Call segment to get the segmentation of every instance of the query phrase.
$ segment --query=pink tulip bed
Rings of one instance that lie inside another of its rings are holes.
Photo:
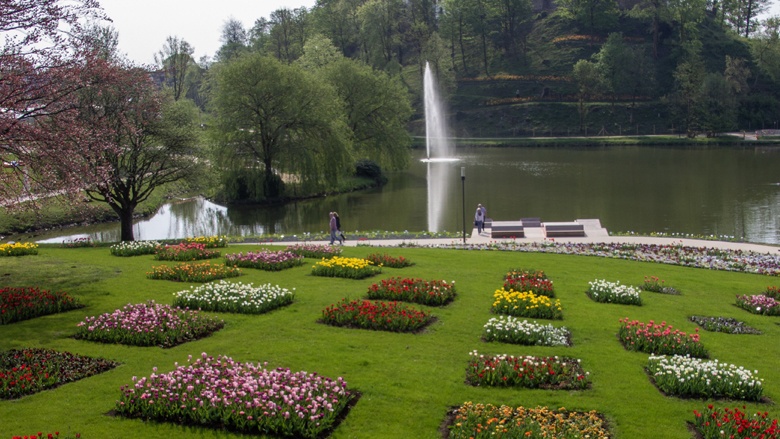
[[[207,316],[196,311],[150,302],[139,304],[129,304],[124,307],[113,312],[91,317],[87,317],[79,323],[75,338],[106,343],[113,343],[137,346],[153,346],[170,347],[207,336],[223,327],[225,322],[213,317]]]
[[[664,322],[657,324],[652,320],[647,323],[625,318],[620,320],[621,325],[618,332],[618,338],[627,350],[662,355],[685,355],[697,358],[707,358],[708,354],[701,342],[697,327],[692,335],[676,329]]]
[[[418,278],[408,278],[395,277],[372,284],[368,289],[368,299],[375,300],[385,300],[409,302],[432,306],[442,306],[451,302],[456,297],[455,287],[455,283],[442,280],[425,280]]]
[[[750,313],[771,316],[780,316],[780,300],[768,295],[761,294],[759,295],[741,295],[737,296],[736,301],[737,306],[744,309]]]
[[[233,267],[254,268],[269,271],[279,271],[285,269],[303,265],[304,263],[304,257],[295,253],[283,250],[277,251],[262,250],[255,252],[242,252],[225,255],[226,265]]]
[[[106,359],[89,357],[47,349],[35,348],[27,348],[0,352],[0,399],[14,399],[56,387],[62,384],[77,381],[112,369],[119,364]]]
[[[340,255],[342,251],[341,247],[325,245],[311,244],[295,244],[287,247],[286,251],[308,258],[320,259],[323,258],[329,258]]]
[[[46,290],[42,290],[38,287],[2,287],[0,291],[0,325],[12,323],[51,314],[77,309],[84,306],[66,292],[53,292]]]
[[[157,374],[155,369],[151,376],[134,379],[133,383],[122,387],[120,396],[115,407],[117,413],[122,416],[189,425],[200,425],[251,434],[263,434],[289,437],[312,438],[325,437],[357,397],[356,393],[348,389],[347,384],[341,377],[333,379],[302,371],[296,372],[284,368],[266,369],[267,364],[241,363],[225,356],[213,357],[204,353],[193,361],[191,355],[187,365],[179,366],[169,373]]]

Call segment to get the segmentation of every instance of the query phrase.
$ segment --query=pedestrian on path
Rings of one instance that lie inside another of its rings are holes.
[[[335,212],[330,212],[329,215],[330,245],[333,245],[335,241],[339,241],[339,243],[343,245],[343,243],[338,235],[339,230],[338,229],[338,221]]]
[[[475,214],[474,221],[478,231],[478,234],[481,234],[483,229],[484,223],[484,214],[485,212],[481,204],[478,204]]]

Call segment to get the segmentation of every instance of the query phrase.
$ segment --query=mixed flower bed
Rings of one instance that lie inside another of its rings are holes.
[[[726,398],[753,401],[761,400],[763,389],[762,379],[755,378],[756,371],[752,371],[727,363],[721,363],[717,360],[705,360],[679,355],[668,356],[662,355],[650,355],[647,370],[657,388],[667,395],[698,398]]]
[[[193,243],[204,244],[208,248],[223,248],[228,246],[228,238],[225,236],[215,236],[205,236],[189,237],[184,240],[185,243]]]
[[[0,244],[0,256],[13,256],[36,255],[38,254],[38,245],[34,243],[17,243],[6,243]]]
[[[409,278],[393,277],[393,278],[382,280],[379,284],[375,283],[368,288],[368,299],[377,300],[385,300],[411,302],[431,306],[442,306],[451,302],[456,297],[455,286],[455,281],[449,283],[443,280],[425,280],[417,278]]]
[[[761,331],[749,326],[745,323],[734,318],[718,317],[696,316],[695,315],[688,318],[693,322],[697,324],[707,331],[718,332],[722,332],[736,334],[761,334]]]
[[[537,295],[543,295],[551,298],[555,296],[554,291],[553,283],[546,275],[543,271],[537,270],[532,270],[516,269],[510,271],[505,275],[504,290],[511,291],[532,292]]]
[[[774,298],[766,295],[760,294],[762,295],[738,295],[736,299],[736,305],[754,314],[774,316],[780,315],[780,300]]]
[[[619,282],[611,282],[601,279],[589,282],[589,287],[586,291],[586,295],[594,301],[602,303],[612,303],[642,306],[642,302],[639,289],[633,286],[623,285]]]
[[[641,289],[645,291],[660,293],[662,294],[679,295],[680,291],[673,287],[666,286],[664,281],[655,276],[645,276]]]
[[[220,256],[220,251],[207,249],[205,244],[199,243],[190,243],[184,242],[176,245],[166,245],[158,247],[155,253],[155,259],[159,260],[174,261],[191,261],[215,258]]]
[[[365,258],[370,261],[374,264],[392,268],[400,268],[409,267],[415,264],[402,256],[396,257],[391,256],[387,254],[372,253]]]
[[[523,407],[495,406],[491,404],[477,404],[468,401],[456,409],[449,431],[449,439],[504,439],[525,437],[532,438],[548,438],[569,439],[590,438],[599,439],[612,437],[601,414],[595,411],[585,412],[573,412],[563,409],[551,410],[546,407],[527,408]]]
[[[162,244],[157,241],[123,241],[113,245],[109,249],[111,254],[115,256],[126,257],[134,256],[155,254],[157,250]]]
[[[334,246],[313,244],[295,244],[287,247],[286,250],[292,253],[308,258],[320,259],[325,258],[329,258],[340,255],[343,248]]]
[[[123,386],[115,408],[117,413],[122,416],[182,424],[206,426],[254,434],[309,438],[325,437],[325,433],[333,428],[355,397],[355,393],[347,389],[347,384],[341,377],[334,379],[303,371],[295,372],[285,368],[266,369],[267,364],[240,363],[227,356],[212,357],[203,352],[194,362],[190,356],[187,365],[177,366],[172,372],[160,374],[154,373],[148,377],[134,378],[131,385]]]
[[[768,286],[766,290],[763,294],[763,295],[776,299],[780,300],[780,287],[774,286]]]
[[[95,245],[93,241],[92,241],[90,237],[84,237],[80,238],[76,238],[71,240],[65,240],[61,243],[63,248],[73,248],[94,247]]]
[[[265,250],[254,252],[242,252],[225,255],[226,265],[235,267],[254,268],[269,271],[279,271],[285,269],[303,265],[304,261],[304,257],[294,253],[284,250],[275,251]]]
[[[137,346],[153,346],[170,347],[207,336],[223,327],[224,321],[200,313],[196,311],[178,308],[149,301],[141,304],[129,304],[113,312],[91,317],[87,317],[79,323],[75,338],[107,343],[113,343]]]
[[[322,313],[322,322],[330,325],[355,328],[399,332],[413,332],[421,329],[433,321],[434,317],[429,313],[414,308],[398,302],[389,302],[362,300],[349,300],[345,298],[340,302],[324,309]]]
[[[0,291],[0,324],[6,324],[34,318],[45,315],[62,312],[83,307],[76,299],[64,292],[53,292],[35,287],[2,287]]]
[[[269,283],[255,288],[252,283],[246,284],[237,282],[231,283],[221,280],[217,282],[213,282],[174,293],[173,305],[183,308],[198,309],[207,311],[254,314],[261,314],[291,304],[294,300],[294,290],[273,286]]]
[[[477,387],[482,385],[508,387],[539,388],[557,390],[580,390],[589,387],[588,373],[581,368],[579,360],[565,357],[545,357],[501,355],[490,356],[482,355],[472,350],[466,374],[466,382]]]
[[[554,319],[562,319],[563,317],[560,300],[553,301],[550,297],[542,295],[537,295],[532,292],[519,292],[512,290],[508,291],[503,289],[499,289],[494,292],[494,301],[492,307],[493,313],[508,315],[533,318]]]
[[[13,399],[32,394],[70,382],[101,373],[116,367],[119,364],[106,359],[83,356],[70,353],[38,348],[27,348],[0,352],[0,399]]]
[[[318,276],[337,277],[356,279],[363,279],[381,273],[381,266],[374,265],[371,261],[359,258],[350,258],[335,256],[329,259],[324,258],[315,264],[312,268],[312,275]]]
[[[777,419],[768,419],[768,412],[758,412],[750,416],[738,408],[725,408],[721,410],[709,404],[704,412],[694,411],[693,427],[700,434],[702,439],[719,439],[723,438],[746,439],[752,438],[773,439],[780,439],[780,427]]]
[[[496,341],[524,345],[559,346],[571,346],[570,333],[567,328],[563,327],[558,328],[550,324],[540,324],[535,321],[531,322],[510,316],[500,316],[497,318],[491,318],[484,326],[484,334],[483,336],[486,341]]]
[[[27,435],[16,435],[12,436],[12,439],[44,439],[42,438],[51,439],[81,439],[81,433],[76,433],[72,435],[68,433],[65,433],[61,435],[59,431],[55,431],[54,433],[46,433],[38,432],[33,434]]]
[[[687,334],[672,327],[664,322],[657,324],[652,320],[646,323],[626,318],[620,320],[621,326],[618,332],[618,338],[627,350],[636,351],[660,355],[686,355],[699,358],[708,358],[708,353],[700,341],[697,327],[694,334]]]
[[[208,282],[214,280],[240,276],[241,272],[239,268],[225,266],[224,264],[214,265],[207,261],[202,263],[183,263],[172,266],[164,265],[152,267],[152,271],[147,273],[148,279],[157,279],[188,282]]]

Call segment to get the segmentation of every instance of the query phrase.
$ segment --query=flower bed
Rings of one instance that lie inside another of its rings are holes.
[[[83,356],[70,353],[38,348],[28,348],[0,352],[0,399],[13,399],[32,394],[70,382],[101,373],[116,367],[118,363],[106,359]]]
[[[344,414],[355,394],[341,377],[334,379],[303,371],[293,372],[286,368],[266,369],[266,364],[240,363],[227,356],[212,357],[203,352],[194,362],[190,356],[188,365],[178,366],[172,372],[160,374],[154,373],[148,377],[134,378],[134,383],[123,387],[115,408],[117,413],[122,416],[182,424],[205,426],[254,434],[309,438],[325,437]]]
[[[655,276],[645,276],[641,289],[645,291],[654,292],[663,294],[678,295],[682,293],[674,287],[666,286],[664,281]]]
[[[609,282],[603,279],[589,282],[589,287],[585,292],[593,301],[603,303],[611,303],[633,305],[641,306],[642,302],[639,289],[635,287],[626,285],[621,285],[620,282]]]
[[[386,300],[410,302],[431,306],[442,306],[447,304],[454,300],[456,294],[454,281],[449,283],[443,280],[425,280],[417,278],[409,278],[393,277],[371,285],[368,289],[368,299],[377,300]]]
[[[0,244],[0,256],[13,256],[38,255],[38,245],[34,243],[20,243],[6,243]]]
[[[345,298],[337,304],[325,308],[322,313],[322,322],[330,325],[337,326],[397,332],[413,332],[421,329],[433,321],[433,316],[429,313],[413,308],[401,303],[363,300],[349,300]]]
[[[751,438],[780,439],[780,427],[777,419],[770,420],[767,412],[758,412],[751,416],[737,408],[732,409],[728,408],[721,410],[709,404],[703,413],[696,410],[693,411],[694,415],[693,426],[702,439],[719,439],[723,438],[746,439]]]
[[[772,297],[764,295],[738,295],[736,301],[736,305],[754,314],[774,316],[780,315],[780,301]]]
[[[763,295],[779,300],[780,300],[780,287],[774,286],[768,286]]]
[[[754,377],[757,371],[752,372],[741,367],[726,363],[721,363],[716,360],[705,360],[679,355],[668,356],[662,355],[650,355],[648,362],[647,370],[657,388],[667,395],[698,398],[726,398],[753,401],[761,401],[763,390],[762,380]]]
[[[492,311],[498,314],[517,316],[521,317],[551,319],[563,319],[562,308],[558,299],[554,301],[549,297],[535,294],[531,292],[518,292],[512,290],[508,291],[501,289],[494,291],[494,301],[492,307]]]
[[[377,266],[365,259],[357,258],[348,258],[335,256],[329,259],[324,258],[315,264],[312,268],[312,275],[319,276],[348,278],[353,279],[363,279],[381,273],[381,266]]]
[[[497,318],[491,318],[484,327],[485,331],[483,336],[486,342],[495,341],[524,345],[559,346],[571,346],[570,335],[568,329],[564,327],[558,328],[550,324],[540,324],[536,322],[531,322],[510,316],[500,316]]]
[[[170,347],[207,336],[223,327],[225,322],[214,317],[206,316],[197,311],[182,309],[149,301],[141,304],[128,304],[120,310],[94,317],[87,317],[79,323],[75,338],[106,343],[113,343],[137,346],[153,346]]]
[[[636,351],[660,355],[686,355],[699,358],[708,358],[708,353],[700,341],[697,327],[694,334],[687,334],[672,327],[663,322],[659,325],[651,321],[645,323],[626,318],[620,320],[621,326],[618,332],[618,338],[627,350]]]
[[[7,324],[51,314],[62,312],[83,307],[76,299],[64,292],[52,292],[35,287],[2,287],[0,291],[0,324]]]
[[[369,255],[365,259],[370,261],[375,265],[386,267],[395,268],[400,268],[409,267],[415,264],[402,256],[396,257],[391,256],[387,254],[374,253]]]
[[[304,261],[304,257],[288,251],[283,250],[275,251],[263,250],[257,252],[235,253],[225,255],[226,265],[235,267],[254,268],[269,271],[279,271],[285,269],[303,265]]]
[[[38,432],[34,434],[26,435],[13,435],[11,439],[44,439],[42,438],[51,439],[81,439],[81,433],[76,433],[72,435],[68,433],[61,435],[59,431],[55,431],[54,433],[46,433]]]
[[[589,387],[588,373],[581,368],[579,360],[570,358],[556,356],[552,357],[517,356],[506,355],[484,356],[475,351],[471,351],[466,374],[466,382],[475,386],[488,386],[538,388],[556,390],[580,390]]]
[[[155,254],[157,250],[162,244],[157,241],[123,241],[109,247],[110,253],[115,256],[126,257],[144,255]]]
[[[204,244],[208,248],[223,248],[228,246],[228,238],[225,236],[215,236],[205,236],[189,237],[184,240],[185,243],[193,243]]]
[[[761,331],[758,330],[749,326],[745,323],[734,318],[718,317],[692,316],[689,319],[700,326],[707,331],[737,334],[761,334]]]
[[[612,436],[602,415],[596,411],[584,412],[567,411],[564,409],[550,410],[546,407],[527,408],[523,407],[495,406],[491,404],[477,404],[466,402],[455,410],[453,422],[449,426],[449,439],[519,438],[523,437],[534,438],[553,437],[559,439],[600,438],[608,438]]]
[[[340,255],[342,251],[341,247],[325,245],[307,244],[295,244],[287,247],[286,250],[292,253],[308,258],[320,259],[323,258],[329,258]]]
[[[218,265],[213,265],[209,262],[201,263],[183,263],[172,266],[165,265],[157,266],[153,266],[151,272],[147,272],[147,278],[187,282],[208,282],[214,280],[240,276],[241,272],[239,268],[235,267],[228,267],[222,264]]]
[[[155,255],[155,259],[159,260],[174,261],[191,261],[215,258],[220,256],[220,251],[207,249],[205,244],[199,243],[181,243],[174,245],[165,245],[157,248]]]
[[[505,280],[503,288],[508,291],[512,290],[525,292],[530,291],[537,295],[543,295],[551,298],[555,296],[554,291],[553,282],[549,279],[543,271],[533,270],[516,269],[508,272],[505,276]]]
[[[76,238],[71,240],[65,240],[61,243],[63,248],[73,248],[94,247],[95,245],[93,241],[92,241],[90,237],[84,237],[80,238]]]
[[[291,304],[294,300],[294,288],[292,291],[278,286],[273,286],[269,283],[255,288],[253,284],[231,283],[222,280],[218,282],[209,283],[174,293],[174,306],[217,312],[224,312],[254,314],[261,314]]]

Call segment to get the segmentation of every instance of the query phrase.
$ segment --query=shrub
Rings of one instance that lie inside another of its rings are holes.
[[[359,177],[364,177],[369,178],[373,180],[378,183],[383,183],[387,180],[383,173],[381,167],[375,162],[371,160],[366,159],[358,160],[355,166],[355,175]]]
[[[505,275],[504,290],[522,291],[523,292],[530,291],[537,295],[542,295],[550,297],[555,297],[553,283],[543,271],[533,270],[516,269],[510,271]]]
[[[758,330],[749,326],[745,323],[734,318],[718,317],[692,316],[689,319],[703,328],[708,331],[717,332],[722,332],[736,334],[761,334],[761,331]]]
[[[312,275],[318,276],[337,277],[356,279],[361,279],[372,276],[381,272],[381,267],[375,265],[371,262],[365,259],[334,256],[328,260],[324,258],[312,267]]]
[[[188,282],[208,282],[214,280],[232,277],[240,276],[241,272],[239,268],[222,265],[213,265],[209,262],[201,263],[182,263],[171,267],[167,265],[153,266],[151,272],[147,272],[148,279],[157,279]]]
[[[179,366],[171,372],[152,375],[133,380],[133,384],[122,387],[120,396],[115,406],[116,412],[122,416],[189,425],[199,425],[254,434],[308,438],[325,437],[345,411],[355,396],[341,377],[334,379],[303,371],[295,372],[285,368],[266,369],[267,364],[240,363],[227,356],[212,357],[203,352],[193,363],[191,355],[187,365]]]
[[[199,243],[181,243],[174,245],[167,245],[158,247],[155,253],[155,259],[159,260],[174,261],[191,261],[215,258],[220,256],[220,251],[212,250],[207,249],[205,244]]]
[[[475,386],[485,385],[507,387],[540,388],[558,390],[579,390],[587,388],[589,384],[588,377],[589,373],[583,371],[579,360],[562,357],[545,357],[501,355],[490,356],[482,355],[472,350],[466,374],[466,382]]]
[[[32,394],[64,384],[104,372],[116,367],[118,363],[102,358],[96,358],[69,353],[39,348],[26,348],[0,352],[0,399],[13,399]]]
[[[515,344],[526,345],[557,346],[571,346],[570,333],[566,327],[557,328],[550,324],[540,324],[536,322],[531,322],[510,316],[500,316],[497,318],[491,318],[484,327],[484,339],[487,341],[497,341]]]
[[[292,253],[308,258],[320,259],[325,258],[329,258],[340,255],[342,251],[341,247],[325,245],[311,244],[295,244],[287,247],[286,250]]]
[[[113,245],[109,248],[112,255],[117,256],[124,257],[144,255],[155,254],[157,250],[161,245],[161,243],[154,241],[123,241]]]
[[[645,276],[644,281],[641,287],[644,291],[654,292],[663,294],[678,295],[680,294],[680,291],[673,287],[666,286],[664,281],[655,276]]]
[[[772,297],[764,295],[738,295],[736,301],[736,305],[754,314],[775,316],[780,315],[780,301]]]
[[[537,295],[531,292],[518,292],[512,290],[508,291],[501,289],[494,291],[494,301],[492,307],[492,311],[499,314],[533,318],[556,319],[563,319],[562,308],[560,304],[560,300],[553,301],[550,297]]]
[[[660,355],[686,355],[699,358],[707,358],[708,353],[701,343],[697,327],[694,334],[689,334],[675,329],[664,322],[656,324],[652,320],[645,324],[636,320],[620,319],[621,326],[618,332],[618,338],[627,350],[636,351]]]
[[[204,310],[206,311],[257,314],[265,313],[274,309],[291,304],[294,300],[294,290],[273,286],[269,283],[255,288],[253,284],[231,283],[221,280],[174,293],[175,298],[173,304],[178,307]]]
[[[635,287],[620,284],[620,282],[609,282],[605,280],[596,280],[590,282],[586,294],[594,301],[602,303],[612,303],[633,305],[637,305],[641,306],[642,303],[639,289]]]
[[[137,346],[153,346],[170,347],[206,336],[224,327],[224,322],[216,318],[203,315],[197,311],[188,310],[149,301],[141,304],[128,304],[120,310],[94,317],[87,317],[79,323],[75,338],[106,343],[113,343]]]
[[[760,401],[763,390],[762,380],[754,378],[754,373],[741,367],[726,363],[721,363],[716,360],[711,361],[676,355],[671,356],[659,355],[650,355],[647,370],[652,377],[657,388],[668,395],[683,397],[708,398],[727,398],[754,401]]]
[[[279,271],[285,269],[303,265],[304,261],[304,257],[294,253],[285,250],[275,251],[263,250],[257,252],[237,253],[225,255],[226,265],[235,267],[254,268],[269,271]]]
[[[366,259],[370,261],[376,265],[380,265],[384,267],[396,268],[400,268],[409,267],[415,264],[402,256],[395,257],[385,254],[374,253],[367,256]]]
[[[322,322],[330,325],[396,332],[412,332],[417,331],[432,322],[433,318],[429,313],[408,306],[398,302],[389,302],[361,300],[349,300],[345,298],[337,304],[325,308],[322,313]]]
[[[425,280],[417,278],[407,278],[396,277],[384,280],[377,284],[375,283],[368,288],[368,299],[377,300],[386,300],[410,302],[431,306],[441,306],[450,303],[454,298],[456,294],[454,281],[449,283],[443,280]]]
[[[76,299],[64,292],[52,292],[35,287],[2,287],[0,291],[0,324],[7,324],[51,314],[62,312],[83,307]]]
[[[695,409],[693,425],[695,430],[700,434],[702,439],[719,439],[724,438],[747,439],[751,438],[780,439],[780,429],[777,419],[768,420],[768,412],[758,412],[751,416],[737,408],[731,409],[725,407],[722,411],[709,404],[703,414]]]
[[[13,243],[8,243],[0,244],[0,256],[13,256],[38,255],[38,245],[34,243],[20,243],[17,242]]]
[[[602,415],[595,411],[585,412],[575,412],[562,409],[550,410],[546,407],[527,408],[523,407],[495,406],[491,404],[477,404],[468,401],[456,409],[453,421],[449,427],[449,439],[517,438],[526,437],[532,438],[553,437],[559,439],[598,438],[608,438],[612,436]]]

